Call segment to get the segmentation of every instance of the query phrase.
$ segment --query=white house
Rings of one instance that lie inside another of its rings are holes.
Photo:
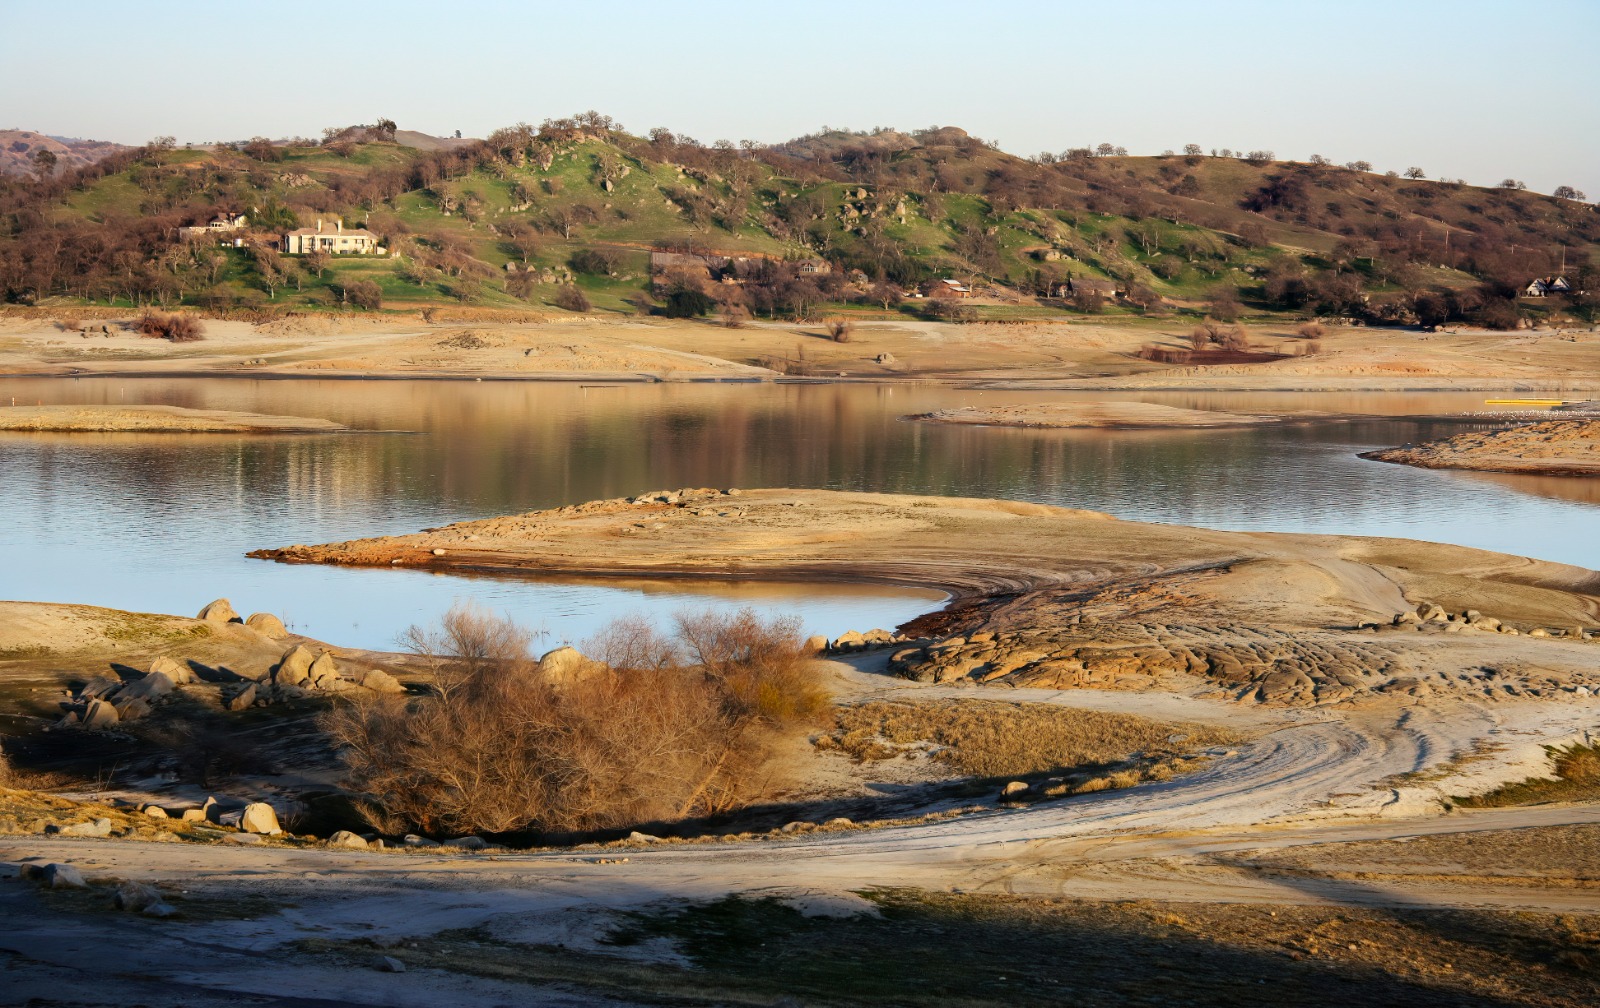
[[[1530,282],[1523,292],[1524,297],[1544,297],[1551,294],[1563,294],[1571,292],[1571,286],[1565,277],[1558,276],[1554,278],[1537,278]]]
[[[319,250],[332,254],[367,254],[380,253],[384,250],[378,244],[378,236],[365,229],[344,229],[342,220],[336,219],[330,228],[320,218],[314,228],[302,228],[287,232],[282,238],[282,251],[287,254],[304,254]]]
[[[180,236],[189,239],[202,238],[208,236],[221,236],[227,232],[240,230],[246,227],[248,219],[244,214],[222,212],[206,223],[179,228]]]

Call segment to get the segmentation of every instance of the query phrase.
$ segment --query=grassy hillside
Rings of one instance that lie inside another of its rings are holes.
[[[139,148],[53,178],[0,179],[0,298],[17,303],[193,304],[215,309],[351,310],[353,304],[401,308],[447,303],[576,307],[615,312],[724,310],[779,315],[889,306],[931,281],[950,277],[980,290],[978,316],[1083,312],[1231,314],[1237,311],[1364,317],[1375,322],[1471,320],[1513,325],[1519,314],[1594,316],[1592,296],[1516,301],[1515,292],[1532,278],[1562,271],[1588,290],[1600,239],[1600,217],[1592,205],[1518,190],[1389,177],[1337,166],[1196,155],[1015,158],[949,127],[912,133],[824,134],[765,149],[709,148],[658,130],[649,139],[626,135],[593,115],[499,131],[487,141],[389,142],[369,127],[344,132],[321,145],[286,147],[253,142],[236,149]],[[377,232],[386,255],[328,262],[276,254],[277,235],[320,219]],[[725,277],[677,275],[651,283],[648,253],[652,248],[751,258]],[[179,240],[177,227],[207,220],[221,209],[245,212],[252,221],[240,247]],[[826,277],[804,277],[782,263],[824,258],[834,267]],[[911,299],[897,310],[927,311],[929,304]],[[1112,298],[1080,293],[1099,284]]]

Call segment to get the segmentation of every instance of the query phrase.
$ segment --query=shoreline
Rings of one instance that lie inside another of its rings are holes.
[[[1132,385],[1081,379],[1002,379],[915,374],[820,376],[773,375],[668,374],[606,371],[517,373],[503,372],[390,372],[254,370],[229,369],[111,370],[68,369],[64,370],[0,370],[0,380],[111,378],[122,380],[163,379],[204,379],[302,381],[434,381],[567,384],[588,382],[619,385],[687,384],[748,385],[933,385],[968,391],[1027,392],[1209,393],[1339,393],[1600,392],[1600,378],[1533,382],[1523,379],[1441,379],[1428,381],[1330,376],[1324,379],[1281,381],[1226,376],[1187,383]]]

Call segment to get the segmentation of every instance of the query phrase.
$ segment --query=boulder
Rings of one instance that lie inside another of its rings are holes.
[[[308,679],[314,659],[309,649],[302,645],[297,645],[282,655],[274,672],[274,682],[283,685],[299,686]]]
[[[240,822],[240,828],[246,832],[260,834],[276,835],[283,832],[279,824],[275,811],[271,805],[258,802],[247,805],[243,811]]]
[[[280,639],[288,635],[287,628],[278,616],[269,613],[259,612],[250,615],[245,621],[246,626],[270,638]]]
[[[175,688],[175,682],[164,672],[151,672],[140,679],[125,686],[118,694],[119,707],[122,701],[134,699],[151,700],[167,695]]]
[[[807,653],[812,654],[820,653],[826,650],[829,642],[825,636],[817,635],[806,638],[802,646],[802,650]]]
[[[147,805],[140,811],[147,817],[157,819],[169,819],[168,814],[164,807],[153,805]]]
[[[311,662],[307,670],[309,680],[319,688],[326,689],[332,688],[330,684],[339,679],[339,667],[331,652],[324,651]]]
[[[128,881],[118,886],[112,902],[116,909],[132,913],[142,913],[151,906],[162,901],[160,893],[150,886],[138,882]]]
[[[1002,797],[1012,797],[1029,791],[1029,785],[1021,781],[1009,781],[1003,788],[1001,793]]]
[[[85,889],[89,888],[80,871],[70,864],[51,863],[38,870],[37,877],[46,887],[54,889]]]
[[[62,835],[104,838],[110,835],[112,828],[112,821],[108,818],[100,817],[89,822],[77,823],[60,827],[57,832]]]
[[[438,842],[415,834],[407,834],[402,840],[402,844],[409,847],[436,847],[441,845]]]
[[[100,699],[91,699],[81,715],[81,722],[84,727],[92,729],[106,728],[116,725],[120,719],[118,712],[110,703]]]
[[[660,842],[660,838],[637,831],[632,831],[626,838],[628,841],[638,843],[649,843],[651,844]]]
[[[206,822],[208,818],[208,812],[206,807],[196,807],[183,810],[180,817],[181,821],[186,822]]]
[[[405,688],[394,677],[381,670],[374,669],[368,671],[361,681],[361,685],[367,689],[380,694],[388,694],[405,693]]]
[[[403,973],[406,969],[404,963],[399,960],[389,956],[379,956],[375,963],[375,968],[381,971],[395,973]]]
[[[108,698],[119,691],[123,685],[120,679],[104,676],[94,676],[78,691],[78,697],[81,701],[96,698]]]
[[[125,698],[119,696],[113,705],[117,711],[120,721],[124,722],[136,720],[149,714],[153,708],[149,702],[141,698]]]
[[[443,845],[468,850],[480,850],[489,845],[483,838],[476,836],[464,836],[445,841]]]
[[[197,615],[197,619],[209,622],[223,623],[244,622],[227,598],[220,598],[203,607]]]
[[[327,841],[327,845],[335,847],[345,847],[361,849],[366,849],[369,845],[364,838],[350,831],[340,830],[331,835]]]
[[[257,697],[257,684],[252,682],[247,684],[230,698],[225,705],[228,710],[235,712],[247,709],[254,703]]]
[[[197,677],[189,666],[167,657],[163,656],[155,659],[151,664],[149,670],[149,675],[162,674],[174,685],[183,685],[197,682]]]
[[[562,646],[546,653],[540,659],[537,665],[537,671],[541,678],[551,683],[562,684],[574,682],[590,677],[605,669],[604,665],[588,658],[571,646]]]

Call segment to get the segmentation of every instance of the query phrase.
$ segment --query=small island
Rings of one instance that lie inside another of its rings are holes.
[[[1362,458],[1434,469],[1453,469],[1545,475],[1582,476],[1600,476],[1600,420],[1574,419],[1532,423],[1494,431],[1465,433],[1423,444],[1363,453]]]
[[[119,406],[46,405],[0,407],[0,431],[18,432],[107,433],[319,433],[348,431],[348,427],[326,419],[267,415],[221,410],[204,410],[158,405]]]
[[[1113,402],[1093,401],[1042,403],[955,408],[908,416],[903,419],[945,424],[1055,429],[1092,428],[1110,429],[1201,428],[1248,426],[1281,422],[1283,417],[1188,409],[1144,402]]]

